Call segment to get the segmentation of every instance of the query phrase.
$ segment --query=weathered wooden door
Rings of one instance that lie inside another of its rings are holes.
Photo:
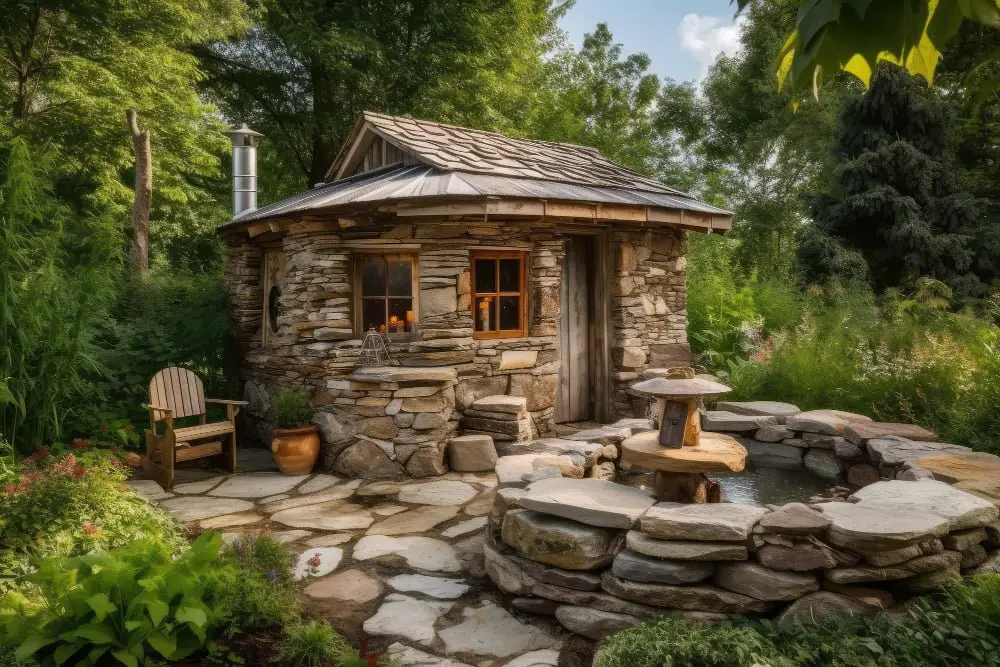
[[[594,377],[592,365],[593,353],[594,296],[593,279],[596,273],[594,239],[586,236],[571,236],[566,242],[566,252],[562,266],[560,334],[560,364],[559,386],[555,418],[557,422],[571,422],[594,419]]]

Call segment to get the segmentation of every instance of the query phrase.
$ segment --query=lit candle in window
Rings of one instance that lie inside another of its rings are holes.
[[[479,302],[481,331],[487,332],[490,331],[490,307],[491,297],[485,297]]]
[[[395,314],[390,317],[389,324],[390,330],[392,330],[396,333],[402,333],[404,324]]]
[[[411,310],[407,310],[405,314],[406,331],[412,331],[414,322],[414,312]]]

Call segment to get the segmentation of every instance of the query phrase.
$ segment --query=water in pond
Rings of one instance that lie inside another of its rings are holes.
[[[740,473],[711,473],[706,476],[719,482],[728,501],[735,503],[760,505],[807,501],[811,496],[821,494],[831,485],[803,469],[788,469],[748,466],[746,470]],[[619,481],[630,486],[652,488],[652,473],[622,474]]]

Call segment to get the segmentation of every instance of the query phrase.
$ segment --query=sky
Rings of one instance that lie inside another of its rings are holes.
[[[662,79],[671,78],[678,81],[701,80],[720,52],[734,53],[738,48],[739,28],[734,22],[735,9],[729,0],[576,0],[576,4],[559,23],[575,47],[579,48],[586,33],[592,31],[599,22],[607,23],[616,41],[623,44],[625,55],[644,51],[652,60],[651,70]]]

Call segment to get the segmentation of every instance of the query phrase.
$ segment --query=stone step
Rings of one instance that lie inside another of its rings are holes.
[[[527,400],[525,397],[504,395],[493,395],[481,398],[473,402],[472,409],[486,412],[507,413],[515,415],[519,415],[527,412]]]

